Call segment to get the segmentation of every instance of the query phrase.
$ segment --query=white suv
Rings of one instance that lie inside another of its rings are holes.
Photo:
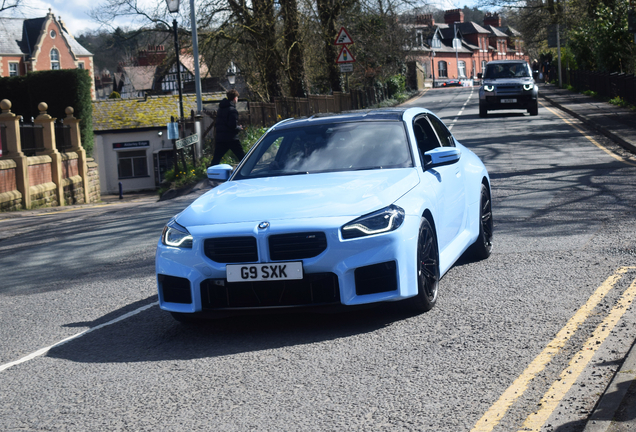
[[[480,117],[486,117],[489,110],[525,109],[531,115],[538,115],[538,88],[532,76],[532,72],[528,62],[521,60],[488,61],[484,75],[480,73],[478,77],[483,80],[479,93],[480,97],[479,112]]]

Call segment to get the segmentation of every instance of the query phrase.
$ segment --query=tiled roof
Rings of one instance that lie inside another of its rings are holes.
[[[23,27],[24,19],[18,18],[0,18],[0,55],[16,54],[20,55],[25,53],[29,54],[29,48],[24,37]]]
[[[35,49],[35,45],[38,41],[44,24],[47,18],[45,17],[31,19],[17,18],[6,18],[0,17],[0,55],[16,54],[17,55],[31,55]],[[61,33],[75,55],[92,56],[90,52],[82,46],[61,26]]]
[[[153,127],[165,127],[170,121],[170,116],[179,117],[179,104],[177,95],[167,95],[165,96],[150,96],[145,99],[114,99],[93,101],[93,127],[94,131],[120,130]],[[196,95],[192,94],[183,95],[184,115],[189,116],[191,110],[196,110]],[[225,97],[225,93],[203,93],[202,97],[203,101],[210,100],[219,100]]]
[[[136,91],[152,90],[157,66],[124,66],[123,69],[130,81]]]

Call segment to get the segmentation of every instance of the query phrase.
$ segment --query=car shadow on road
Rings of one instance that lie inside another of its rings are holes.
[[[226,356],[234,354],[316,343],[355,336],[376,331],[407,319],[419,319],[404,303],[386,303],[370,308],[330,314],[304,313],[255,315],[239,316],[207,321],[196,325],[186,325],[176,322],[170,314],[154,306],[129,318],[91,332],[83,336],[53,348],[47,353],[49,357],[85,363],[142,362],[172,360],[186,360]],[[71,323],[67,327],[86,326],[91,328],[129,312],[131,308],[127,307],[91,322]]]

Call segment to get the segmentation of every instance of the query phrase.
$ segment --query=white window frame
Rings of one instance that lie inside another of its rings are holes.
[[[9,62],[9,76],[11,77],[20,75],[19,70],[19,62]],[[11,69],[13,68],[11,67],[15,67],[15,71]]]
[[[466,62],[462,60],[459,60],[458,65],[458,77],[461,78],[465,78],[467,77],[466,72]]]
[[[124,151],[117,151],[117,157],[118,179],[127,179],[142,178],[149,177],[148,162],[148,158],[147,153],[145,149],[139,150],[140,149],[131,150]],[[132,174],[131,176],[122,176],[121,160],[130,160],[130,167]],[[144,161],[143,166],[145,166],[145,173],[135,173],[135,160],[140,160],[141,158]]]
[[[438,78],[448,78],[448,62],[444,61],[445,60],[440,60],[438,63]]]
[[[60,55],[59,51],[55,48],[51,49],[50,54],[51,70],[60,70],[61,68],[60,59]]]

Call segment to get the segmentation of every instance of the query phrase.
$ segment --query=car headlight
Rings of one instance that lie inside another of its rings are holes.
[[[525,91],[530,91],[534,88],[534,84],[525,84],[524,83],[523,88]]]
[[[191,234],[187,230],[187,229],[178,224],[172,219],[164,228],[162,233],[161,240],[164,245],[175,247],[184,248],[192,248],[192,238]]]
[[[395,230],[403,223],[405,214],[403,209],[395,205],[393,205],[361,217],[354,220],[345,225],[341,229],[343,239],[349,239],[361,237],[383,233]]]
[[[486,92],[490,92],[494,91],[494,86],[492,85],[484,85],[484,89]]]

